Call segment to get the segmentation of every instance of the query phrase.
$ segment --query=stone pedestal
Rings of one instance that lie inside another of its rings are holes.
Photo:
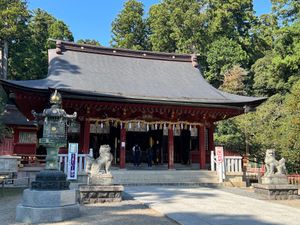
[[[0,156],[0,174],[4,174],[17,172],[18,170],[18,161],[22,159],[21,158],[20,156],[16,156],[2,155],[4,156]]]
[[[253,184],[255,193],[262,195],[268,199],[273,200],[286,200],[297,199],[299,198],[298,191],[298,187],[293,185],[285,184]]]
[[[105,185],[107,186],[112,185],[113,181],[113,177],[111,173],[106,173],[108,174],[103,173],[105,174],[94,174],[88,177],[88,185]]]
[[[255,193],[262,195],[268,199],[273,200],[286,200],[295,199],[299,198],[298,192],[298,188],[297,186],[288,184],[288,179],[286,175],[284,174],[270,174],[270,175],[262,177],[262,184],[253,184]]]
[[[71,190],[45,191],[26,189],[23,193],[22,202],[17,206],[16,211],[16,222],[33,223],[38,223],[57,222],[76,217],[80,215],[79,209],[79,205],[76,201],[76,195],[75,190]]]
[[[266,177],[265,176],[261,178],[262,180],[262,184],[273,184],[278,185],[280,184],[284,185],[288,184],[288,177],[284,174],[272,174],[274,175],[270,175]]]
[[[83,185],[79,187],[80,195],[80,203],[83,204],[101,203],[106,202],[120,202],[122,199],[122,192],[124,191],[124,187],[121,185]]]

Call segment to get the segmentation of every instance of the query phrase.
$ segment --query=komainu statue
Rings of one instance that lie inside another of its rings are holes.
[[[110,169],[113,158],[113,156],[110,152],[111,149],[109,145],[101,145],[99,151],[100,156],[96,159],[94,159],[92,154],[92,150],[91,150],[89,155],[87,158],[87,160],[86,171],[89,176],[89,177],[101,174],[108,174],[110,173]]]
[[[275,150],[273,149],[267,149],[266,152],[265,160],[264,160],[266,168],[266,172],[264,176],[266,177],[272,175],[276,174],[281,175],[282,175],[286,173],[285,160],[284,158],[278,161],[275,158]]]

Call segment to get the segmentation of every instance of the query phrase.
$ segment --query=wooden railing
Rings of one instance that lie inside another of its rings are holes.
[[[59,154],[59,160],[60,170],[67,174],[68,170],[68,154]],[[86,154],[78,154],[78,174],[85,174],[86,162]]]
[[[300,186],[300,174],[291,174],[289,175],[288,176],[288,180],[290,184],[296,185]]]
[[[240,156],[225,156],[224,159],[224,171],[226,172],[230,172],[234,173],[234,172],[238,173],[242,172],[242,157]],[[211,169],[212,171],[216,171],[218,165],[217,165],[214,153],[214,151],[211,151]]]

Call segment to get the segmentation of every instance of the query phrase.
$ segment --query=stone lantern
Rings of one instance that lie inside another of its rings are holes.
[[[44,120],[43,133],[43,137],[39,141],[40,144],[46,147],[47,153],[45,170],[41,171],[36,177],[36,181],[32,182],[32,189],[64,190],[69,188],[69,182],[66,181],[66,176],[63,172],[59,171],[58,158],[58,152],[60,147],[65,147],[67,143],[67,125],[68,121],[75,119],[77,117],[77,113],[75,111],[72,116],[67,114],[64,109],[61,108],[62,99],[60,94],[56,91],[51,95],[50,100],[51,108],[44,109],[43,113],[37,113],[33,110],[32,113],[37,120]]]
[[[66,179],[66,175],[58,169],[58,153],[59,147],[67,146],[66,145],[67,122],[76,118],[78,113],[74,112],[73,115],[68,115],[61,107],[62,99],[60,94],[56,91],[50,97],[51,108],[46,109],[41,113],[32,112],[35,118],[42,121],[44,125],[43,130],[43,137],[39,140],[41,145],[45,146],[47,151],[46,164],[45,169],[37,174],[35,180],[31,184],[31,189],[25,189],[22,197],[22,201],[16,208],[16,222],[35,223],[56,222],[80,216],[79,207],[77,201],[75,189],[71,190],[69,188],[69,183]]]

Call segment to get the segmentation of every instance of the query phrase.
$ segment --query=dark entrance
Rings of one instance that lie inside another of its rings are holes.
[[[132,149],[135,144],[139,145],[141,149],[141,163],[147,163],[147,153],[146,153],[148,148],[151,147],[153,148],[153,162],[157,164],[163,162],[161,161],[162,157],[162,144],[161,146],[162,140],[162,130],[151,130],[147,132],[139,132],[127,131],[126,136],[126,163],[131,163],[133,162]]]
[[[190,145],[191,135],[189,130],[183,129],[181,132],[179,136],[174,136],[174,162],[177,163],[185,164],[189,164],[190,160]]]

